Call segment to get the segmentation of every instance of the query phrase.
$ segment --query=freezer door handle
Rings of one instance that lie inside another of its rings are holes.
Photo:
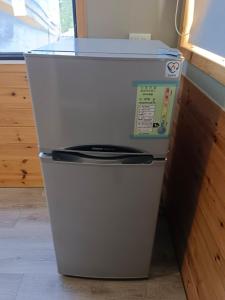
[[[108,155],[104,154],[105,155],[97,155],[96,153],[90,154],[90,152],[86,153],[77,151],[69,150],[54,150],[51,155],[53,161],[71,162],[80,163],[97,164],[95,163],[102,164],[150,164],[153,162],[154,158],[152,155],[143,153],[134,153],[118,154],[108,153]]]
[[[110,145],[98,144],[93,144],[89,145],[83,145],[65,148],[64,150],[68,150],[79,151],[79,152],[83,151],[87,152],[91,152],[110,153],[108,152],[115,153],[130,153],[134,154],[139,153],[144,153],[140,151],[140,150],[125,146]]]

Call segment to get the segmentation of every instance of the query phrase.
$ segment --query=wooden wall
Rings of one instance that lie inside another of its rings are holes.
[[[42,186],[42,179],[37,150],[37,141],[32,112],[31,102],[31,98],[29,93],[28,82],[26,74],[26,66],[23,64],[14,65],[16,64],[0,64],[0,187],[35,187]]]
[[[174,132],[166,177],[166,197],[169,207],[169,217],[174,239],[175,246],[179,260],[182,275],[187,294],[189,300],[221,300],[225,299],[225,112],[189,81],[183,78],[183,86],[178,105],[179,114],[174,124]]]

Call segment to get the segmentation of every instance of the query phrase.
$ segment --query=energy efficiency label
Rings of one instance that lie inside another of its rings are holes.
[[[173,107],[176,95],[177,83],[166,83],[136,82],[134,83],[137,88],[136,104],[135,121],[133,137],[141,137],[145,138],[158,137],[168,137],[169,133]]]

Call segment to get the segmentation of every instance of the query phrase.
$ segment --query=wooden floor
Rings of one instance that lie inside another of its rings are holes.
[[[87,300],[91,299],[106,300],[186,300],[182,284],[175,260],[165,220],[162,216],[158,225],[155,249],[150,280],[144,280],[126,281],[92,280],[82,279],[60,276],[57,272],[48,214],[42,189],[34,188],[6,189],[0,189],[0,300]]]

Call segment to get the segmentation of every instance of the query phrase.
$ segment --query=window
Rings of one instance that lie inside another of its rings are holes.
[[[182,30],[184,33],[191,32],[188,34],[183,34],[180,40],[180,44],[181,50],[187,60],[224,85],[225,85],[225,44],[224,40],[225,30],[225,21],[224,14],[225,4],[224,0],[187,0],[184,2]],[[190,20],[194,20],[190,31],[190,25]]]
[[[195,45],[199,47],[207,50],[225,58],[225,19],[224,21],[225,13],[225,0],[196,0],[195,3],[194,15],[194,19],[189,40],[191,44]]]
[[[0,59],[23,59],[22,53],[29,50],[39,48],[44,45],[54,42],[61,38],[75,35],[76,29],[75,0],[0,0]]]

